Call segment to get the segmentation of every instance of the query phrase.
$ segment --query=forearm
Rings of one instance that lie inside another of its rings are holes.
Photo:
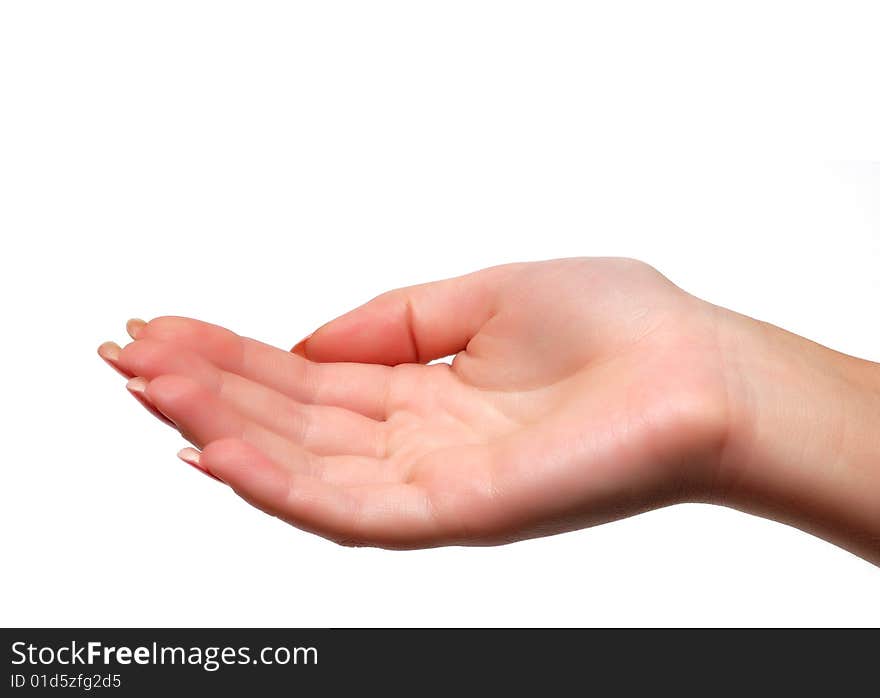
[[[880,365],[844,355],[772,326],[733,314],[725,323],[720,335],[726,366],[731,428],[717,475],[715,493],[722,503],[787,523],[825,538],[880,565]]]

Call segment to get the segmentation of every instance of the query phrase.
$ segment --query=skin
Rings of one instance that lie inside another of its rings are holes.
[[[180,457],[225,483],[250,503],[300,528],[344,544],[404,548],[459,544],[495,544],[587,527],[677,502],[700,501],[731,506],[799,526],[880,564],[880,368],[690,296],[651,267],[635,260],[585,258],[500,266],[453,279],[391,291],[320,328],[288,352],[196,320],[174,317],[128,322],[133,342],[122,348],[106,342],[98,352],[127,378],[132,395],[201,450],[184,449]],[[452,364],[427,362],[452,355]]]

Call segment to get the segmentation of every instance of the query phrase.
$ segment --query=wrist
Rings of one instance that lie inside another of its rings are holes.
[[[880,365],[843,355],[773,326],[730,313],[718,337],[726,379],[729,411],[728,437],[717,464],[713,501],[791,524],[832,541],[880,564]]]

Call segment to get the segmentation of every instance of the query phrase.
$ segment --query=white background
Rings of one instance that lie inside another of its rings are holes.
[[[694,294],[781,325],[849,353],[880,360],[880,168],[878,158],[877,22],[865,3],[576,3],[510,2],[4,2],[0,8],[0,234],[2,238],[2,484],[0,488],[0,625],[879,625],[880,569],[799,531],[724,509],[698,505],[675,507],[586,531],[490,549],[443,549],[405,553],[341,548],[268,518],[174,458],[181,438],[144,413],[94,351],[103,339],[123,340],[126,318],[185,313],[285,347],[335,315],[388,288],[444,277],[507,261],[608,254],[643,257]]]

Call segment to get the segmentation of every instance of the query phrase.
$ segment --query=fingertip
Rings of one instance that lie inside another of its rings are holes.
[[[143,393],[132,391],[133,395],[142,401],[145,406],[151,407],[157,412],[179,428],[190,420],[194,412],[199,409],[202,388],[195,381],[183,376],[165,374],[147,381]],[[135,383],[136,391],[140,384]]]
[[[267,457],[255,447],[239,439],[233,438],[224,438],[210,443],[202,450],[199,460],[200,466],[210,474],[232,487],[238,494],[257,507],[274,515],[283,510],[290,484],[290,474]]]
[[[143,377],[139,376],[135,376],[126,383],[126,388],[135,399],[150,413],[165,424],[173,428],[177,428],[175,423],[157,407],[153,401],[147,395],[147,391],[150,381]]]
[[[131,338],[135,340],[139,339],[142,335],[147,324],[144,320],[137,318],[131,318],[126,323],[126,331]]]
[[[392,365],[419,361],[418,352],[413,340],[413,335],[409,328],[406,306],[399,292],[388,292],[355,309],[348,312],[321,326],[294,347],[295,353],[315,362],[350,362]]]
[[[107,362],[112,364],[118,361],[121,348],[117,343],[110,341],[106,341],[99,346],[97,350],[98,355]]]
[[[253,456],[259,451],[240,439],[232,437],[228,437],[215,440],[202,449],[201,454],[203,458],[219,463],[232,459],[234,460]]]
[[[108,341],[101,344],[97,350],[98,355],[112,368],[125,378],[130,378],[131,374],[126,372],[120,364],[120,358],[121,348],[116,342]]]
[[[148,397],[152,400],[163,402],[176,402],[181,399],[194,394],[199,391],[200,387],[198,383],[192,379],[179,375],[166,374],[156,377],[147,383],[146,390]]]

